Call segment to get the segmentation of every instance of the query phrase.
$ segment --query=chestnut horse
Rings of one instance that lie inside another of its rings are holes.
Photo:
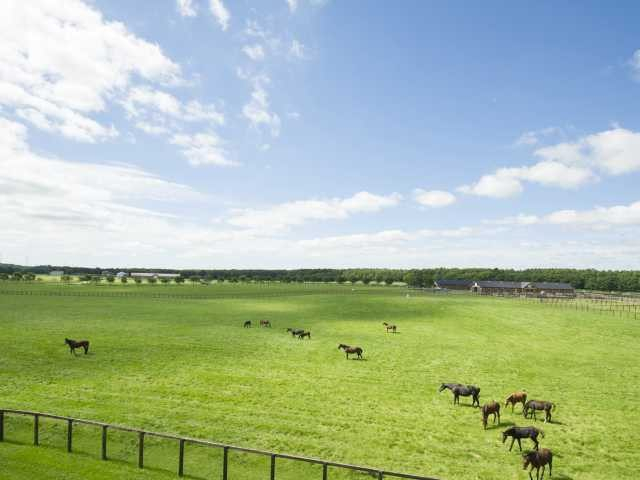
[[[362,359],[363,357],[362,358],[363,349],[359,347],[352,347],[348,345],[344,344],[340,344],[337,349],[342,349],[345,353],[346,354],[346,358],[349,359],[349,354],[356,354],[358,359]]]
[[[525,471],[529,465],[531,467],[529,473],[530,480],[533,480],[532,473],[533,469],[536,468],[536,479],[540,480],[544,480],[545,467],[548,463],[549,467],[549,476],[552,477],[552,463],[553,455],[550,449],[542,449],[538,451],[534,451],[523,454],[523,468]],[[542,476],[540,476],[540,468],[542,468]]]
[[[482,414],[482,420],[483,426],[486,431],[487,427],[487,422],[489,415],[493,415],[493,421],[495,424],[497,418],[498,425],[500,425],[500,405],[497,401],[493,401],[482,406],[481,410]]]
[[[551,422],[551,411],[555,408],[555,404],[551,402],[545,401],[534,400],[530,400],[525,403],[524,407],[523,412],[524,417],[526,418],[531,410],[531,417],[535,420],[537,420],[536,415],[536,410],[543,410],[545,413],[545,418],[544,422]]]
[[[75,355],[75,349],[78,348],[83,348],[84,350],[85,355],[88,354],[89,346],[89,341],[85,340],[77,341],[71,339],[65,338],[65,344],[69,346],[70,348],[70,353]]]
[[[524,410],[525,405],[527,398],[527,394],[525,390],[519,391],[514,392],[507,397],[505,403],[505,409],[510,403],[512,407],[512,413],[514,410],[514,406],[518,403],[522,403],[523,409]]]
[[[387,322],[383,322],[384,327],[385,326],[387,334],[390,330],[391,331],[394,333],[396,333],[397,326],[394,324],[388,324]]]
[[[269,320],[260,320],[260,326],[263,327],[271,327],[271,324]]]

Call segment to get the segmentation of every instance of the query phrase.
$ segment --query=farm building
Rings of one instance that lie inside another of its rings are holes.
[[[575,290],[569,283],[555,282],[532,282],[498,281],[491,280],[483,281],[454,280],[438,280],[434,282],[435,288],[453,290],[462,290],[484,295],[522,295],[537,296],[541,295],[562,296],[575,296]]]
[[[442,279],[440,280],[436,280],[434,283],[435,288],[453,290],[470,290],[474,283],[475,282],[471,280]]]
[[[180,277],[180,274],[166,273],[141,272],[134,272],[129,275],[133,278],[148,279],[148,278],[163,279],[161,278],[174,279]]]
[[[64,275],[64,271],[60,270],[52,270],[54,271],[50,271],[49,274],[51,276],[60,276]]]

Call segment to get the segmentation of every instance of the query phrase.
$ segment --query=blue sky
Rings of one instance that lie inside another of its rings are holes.
[[[112,1],[31,1],[10,1],[0,23],[0,258],[3,262],[119,266],[276,268],[373,266],[378,267],[454,266],[640,268],[640,117],[640,45],[636,25],[640,7],[635,1],[606,6],[599,2],[547,2],[508,4],[501,2],[387,2],[299,0],[247,1],[216,0]]]

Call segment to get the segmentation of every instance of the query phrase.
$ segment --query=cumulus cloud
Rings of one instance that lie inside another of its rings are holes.
[[[265,52],[263,47],[259,44],[252,45],[245,45],[242,50],[249,58],[255,61],[263,60],[265,57]]]
[[[227,30],[231,16],[229,12],[225,6],[222,0],[210,0],[209,5],[211,12],[218,22],[223,31]]]
[[[307,200],[284,203],[265,209],[246,209],[238,210],[226,221],[231,225],[238,227],[268,231],[280,231],[315,220],[345,219],[356,213],[371,213],[379,211],[385,208],[396,206],[401,200],[401,196],[395,193],[390,195],[382,196],[363,191],[344,199],[336,198],[325,200]]]
[[[176,4],[178,12],[181,16],[190,17],[195,17],[197,14],[196,10],[193,4],[193,0],[176,0]]]
[[[522,134],[514,143],[517,146],[531,146],[539,144],[541,140],[541,138],[562,133],[562,129],[555,127],[547,127],[542,129],[536,130],[528,131]]]
[[[267,127],[273,137],[278,137],[280,133],[281,121],[279,116],[270,110],[269,97],[265,87],[270,83],[270,78],[265,75],[259,75],[249,79],[253,87],[251,94],[251,98],[249,102],[243,106],[242,112],[244,117],[249,121],[250,125],[256,128],[263,126]]]
[[[416,189],[414,192],[414,197],[415,201],[422,205],[435,208],[447,206],[453,204],[456,200],[456,196],[450,193],[451,192],[437,190],[427,191],[420,189]]]
[[[228,158],[227,152],[224,147],[224,143],[217,134],[210,132],[208,133],[186,134],[175,134],[171,138],[169,143],[182,147],[182,153],[188,160],[191,165],[196,166],[206,165],[225,166],[236,166],[240,164]]]
[[[293,39],[290,46],[289,51],[290,56],[295,58],[302,59],[306,58],[306,48],[302,43],[295,39]]]
[[[137,78],[158,83],[175,83],[181,81],[181,68],[166,56],[158,46],[141,39],[130,33],[122,23],[106,21],[96,9],[78,0],[69,0],[62,9],[54,2],[39,0],[28,2],[10,0],[4,7],[10,14],[0,16],[0,104],[9,108],[38,128],[59,133],[76,141],[93,142],[103,140],[118,134],[113,127],[101,124],[90,115],[105,110],[107,102],[125,90]]]

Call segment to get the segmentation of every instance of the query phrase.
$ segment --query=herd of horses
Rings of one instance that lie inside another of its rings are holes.
[[[544,438],[544,431],[534,426],[521,427],[517,426],[511,426],[502,432],[502,444],[506,442],[507,438],[511,437],[510,452],[513,448],[514,442],[518,443],[519,449],[522,453],[521,439],[530,439],[534,444],[534,451],[524,453],[522,457],[523,461],[523,470],[529,468],[529,478],[533,480],[532,473],[535,468],[537,479],[543,479],[547,464],[549,468],[549,476],[552,475],[553,452],[547,448],[539,449],[538,435]],[[459,397],[472,397],[472,406],[480,407],[483,427],[486,431],[489,417],[493,416],[492,422],[500,425],[500,403],[494,401],[484,404],[481,408],[479,400],[480,388],[474,385],[466,385],[458,383],[442,383],[437,391],[441,392],[448,389],[452,392],[454,405],[459,404]],[[522,413],[525,418],[530,418],[537,421],[536,411],[545,411],[545,417],[544,422],[551,422],[551,411],[556,407],[553,402],[537,400],[527,400],[527,394],[524,390],[511,393],[506,399],[504,407],[511,405],[512,413],[516,404],[522,404]],[[542,469],[542,476],[539,475]]]
[[[545,437],[544,431],[534,426],[521,427],[517,426],[511,426],[502,432],[502,444],[506,442],[507,438],[511,437],[510,452],[516,440],[522,453],[521,439],[530,439],[534,444],[534,450],[523,454],[523,470],[529,468],[529,478],[533,480],[532,473],[535,468],[537,479],[543,479],[547,464],[551,477],[553,456],[551,450],[545,448],[539,449],[538,436]],[[473,407],[480,408],[483,427],[486,431],[489,417],[493,416],[492,421],[500,426],[500,403],[493,401],[480,406],[480,388],[474,385],[468,385],[457,383],[442,383],[437,391],[451,390],[453,397],[453,404],[458,406],[461,397],[471,397]],[[553,402],[537,400],[527,400],[527,394],[524,390],[511,393],[506,399],[504,407],[506,408],[511,404],[512,414],[516,405],[521,403],[523,417],[537,420],[536,411],[544,411],[545,415],[544,422],[551,422],[551,413],[555,406]],[[69,346],[71,354],[76,355],[76,349],[81,347],[86,355],[89,352],[89,340],[76,341],[65,337],[65,344]],[[357,359],[363,359],[363,349],[358,346],[352,346],[345,344],[339,344],[338,349],[343,351],[349,360],[349,355],[355,355]],[[300,328],[289,328],[285,331],[301,340],[305,338],[311,339],[311,332]],[[386,332],[397,333],[397,326],[383,322]],[[259,320],[259,327],[272,328],[270,320]],[[253,323],[250,319],[243,323],[243,328],[251,328]]]

